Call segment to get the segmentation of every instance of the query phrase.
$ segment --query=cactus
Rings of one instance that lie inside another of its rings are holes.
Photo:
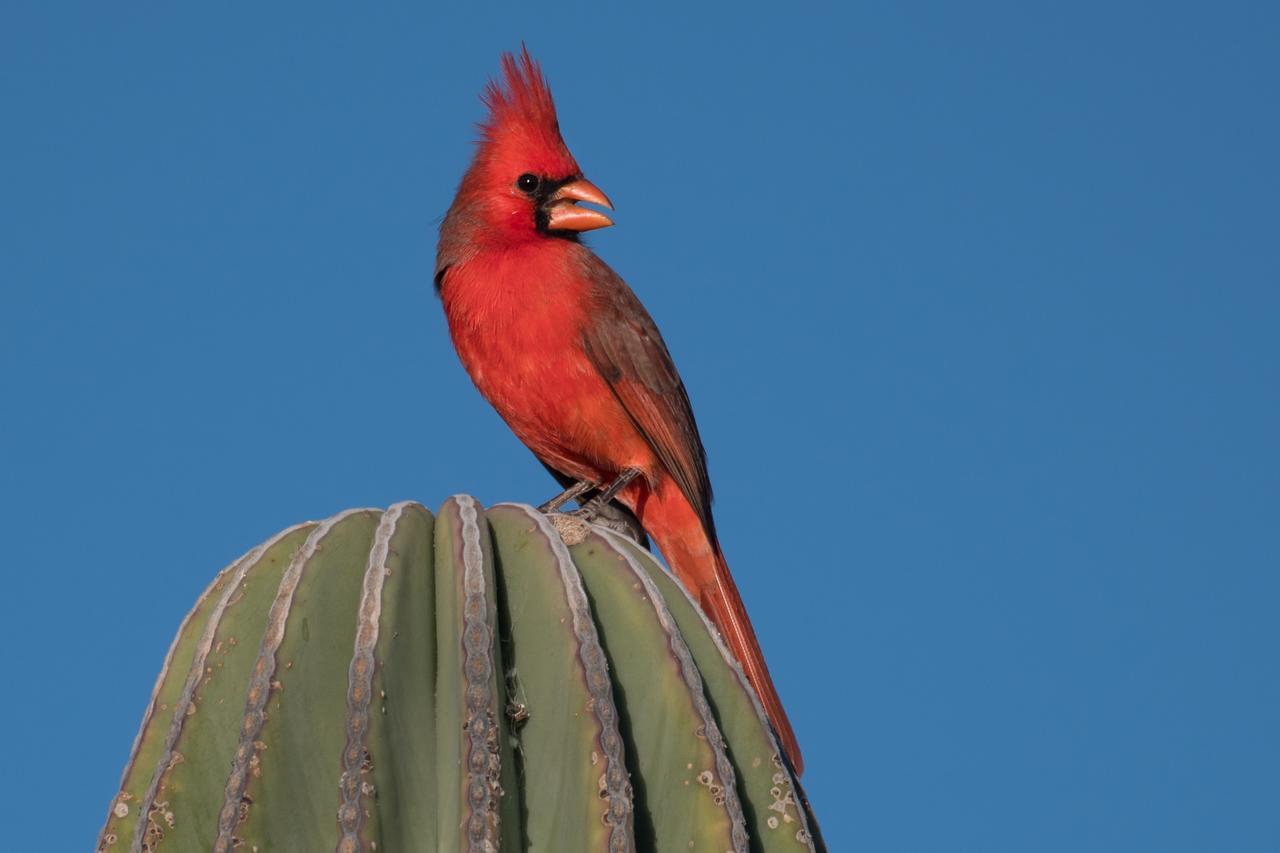
[[[416,503],[353,511],[287,529],[225,568],[196,602],[169,650],[98,842],[101,851],[367,851],[504,850],[814,851],[824,849],[814,820],[740,671],[692,600],[643,548],[606,528],[579,524],[562,537],[551,519],[524,505],[501,504],[484,511],[471,497],[457,496],[435,516]]]

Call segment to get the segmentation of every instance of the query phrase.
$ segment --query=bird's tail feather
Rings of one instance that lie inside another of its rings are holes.
[[[760,701],[785,754],[798,776],[803,773],[804,765],[798,742],[771,677],[750,620],[722,552],[708,540],[699,522],[689,513],[690,519],[683,524],[664,524],[673,520],[664,512],[645,512],[642,521],[654,538],[675,575],[720,632],[726,644],[739,663]]]
[[[754,689],[779,740],[797,775],[803,774],[804,764],[797,739],[772,680],[761,649],[735,584],[722,554],[716,552],[715,582],[695,591],[704,611],[718,628],[730,649],[742,666],[748,680]]]

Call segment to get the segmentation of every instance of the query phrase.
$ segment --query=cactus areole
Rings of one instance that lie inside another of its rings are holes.
[[[434,515],[417,503],[351,511],[286,529],[225,568],[196,602],[169,649],[97,845],[99,851],[495,851],[812,851],[824,849],[814,819],[746,680],[699,609],[645,549],[605,528],[583,525],[563,537],[551,518],[523,505],[501,504],[485,510],[471,497],[455,496]]]

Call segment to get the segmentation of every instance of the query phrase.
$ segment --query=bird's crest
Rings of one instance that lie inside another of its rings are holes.
[[[576,166],[561,137],[554,101],[539,65],[522,45],[519,57],[506,52],[501,58],[502,70],[501,80],[490,80],[481,98],[489,110],[489,117],[480,125],[482,147],[506,147],[510,145],[529,154],[540,154],[542,159],[551,157],[576,171]]]
[[[519,59],[508,52],[501,55],[502,81],[490,80],[481,98],[490,111],[490,117],[480,126],[485,137],[489,139],[517,125],[559,135],[558,121],[552,96],[538,63],[532,59],[526,48],[522,47]]]

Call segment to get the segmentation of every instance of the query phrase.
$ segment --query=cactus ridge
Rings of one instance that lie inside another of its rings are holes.
[[[464,688],[466,749],[463,759],[467,772],[465,784],[470,815],[467,820],[468,849],[474,853],[496,849],[498,840],[500,818],[495,804],[500,768],[496,745],[498,740],[496,707],[495,669],[492,665],[495,619],[484,568],[484,558],[476,504],[470,496],[457,496],[455,500],[459,508],[464,598],[463,608]]]
[[[635,558],[625,547],[620,536],[607,528],[597,527],[592,534],[619,556],[634,580],[641,585],[663,631],[667,634],[669,647],[679,663],[680,673],[688,688],[688,695],[705,738],[714,752],[716,772],[720,793],[714,796],[720,799],[731,821],[731,840],[734,853],[745,853],[748,848],[748,838],[741,803],[738,796],[736,777],[724,745],[724,740],[704,693],[702,678],[682,634],[654,581],[641,569]],[[716,782],[712,779],[708,787]]]
[[[266,720],[266,706],[272,690],[272,682],[277,666],[277,653],[284,640],[286,623],[293,605],[295,593],[305,570],[325,537],[344,519],[367,510],[353,509],[333,516],[314,529],[287,569],[268,613],[267,626],[246,695],[245,709],[240,738],[230,773],[226,781],[224,802],[218,818],[218,834],[213,847],[215,853],[228,853],[238,839],[233,834],[242,817],[242,806],[247,805],[244,797],[249,778],[251,761],[257,757],[257,741]]]
[[[599,729],[598,740],[605,764],[600,784],[601,796],[607,803],[604,821],[610,827],[608,849],[614,853],[626,853],[635,847],[632,819],[632,790],[622,754],[622,741],[618,728],[618,712],[614,704],[608,666],[592,616],[582,581],[564,542],[544,514],[528,506],[516,504],[498,504],[494,510],[507,508],[525,515],[535,525],[537,532],[550,546],[572,619],[573,633],[577,640],[578,656],[590,697],[590,706]]]
[[[139,853],[192,850],[479,851],[825,851],[808,806],[740,669],[690,597],[646,551],[615,532],[593,525],[583,540],[568,546],[547,517],[528,506],[502,503],[487,510],[461,494],[446,502],[436,517],[416,502],[347,512],[284,530],[221,570],[184,620],[168,652],[95,849]]]
[[[350,664],[347,703],[347,740],[343,753],[338,818],[342,835],[337,847],[338,853],[353,853],[360,849],[360,836],[365,820],[365,810],[361,795],[365,787],[361,776],[367,750],[367,738],[375,661],[374,654],[379,635],[383,587],[388,571],[387,561],[390,544],[406,504],[402,503],[393,506],[382,516],[370,552],[363,579],[355,650]]]
[[[115,799],[100,835],[99,848],[108,838],[121,839],[120,830],[136,824],[130,845],[131,853],[139,853],[147,841],[146,831],[161,780],[171,767],[176,744],[181,734],[197,688],[203,676],[204,664],[223,614],[247,573],[258,564],[269,550],[298,531],[309,528],[313,523],[306,522],[287,528],[253,549],[223,569],[201,595],[185,617],[167,653],[122,775],[120,790],[125,791],[128,778],[142,769],[138,766],[144,739],[157,712],[165,710],[160,700],[162,689],[173,674],[171,669],[178,649],[189,629],[193,628],[197,615],[218,589],[222,591],[197,641],[190,666],[177,700],[149,782],[136,807],[130,809],[127,800]],[[113,828],[113,817],[123,825]]]
[[[619,549],[638,558],[643,571],[662,591],[664,600],[674,614],[685,638],[702,647],[695,655],[702,672],[716,683],[705,685],[723,724],[730,754],[753,746],[756,754],[750,761],[735,759],[750,836],[753,840],[774,835],[778,829],[788,829],[795,823],[794,839],[804,849],[818,851],[826,850],[818,826],[798,779],[790,768],[770,726],[763,706],[724,640],[687,590],[659,567],[635,543],[625,540],[605,528],[596,528],[601,535],[610,536]],[[727,664],[722,669],[708,664],[718,658]],[[767,764],[759,759],[760,751],[769,756]],[[761,812],[759,806],[766,803],[765,812]]]

